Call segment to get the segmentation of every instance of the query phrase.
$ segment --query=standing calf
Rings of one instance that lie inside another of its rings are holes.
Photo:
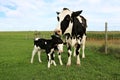
[[[52,39],[41,39],[43,38],[39,39],[41,38],[36,38],[34,41],[34,47],[32,52],[31,63],[33,63],[33,59],[35,54],[38,52],[38,58],[40,63],[41,61],[40,55],[41,53],[41,49],[44,49],[47,55],[48,61],[48,68],[50,68],[50,64],[52,64],[53,63],[55,67],[56,65],[56,64],[54,60],[54,51],[57,47],[58,51],[58,58],[61,65],[63,65],[61,58],[61,54],[63,51],[63,42],[61,38],[57,35],[52,35],[52,37],[51,35]]]

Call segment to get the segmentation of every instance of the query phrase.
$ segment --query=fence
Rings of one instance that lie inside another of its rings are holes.
[[[89,46],[93,45],[98,46],[96,47],[101,46],[102,46],[102,52],[103,50],[106,54],[110,53],[110,51],[114,53],[115,50],[117,49],[118,52],[116,53],[120,53],[120,49],[119,51],[120,47],[120,27],[118,26],[113,26],[109,25],[106,21],[105,23],[104,26],[105,24],[104,30],[106,31],[88,31],[87,34],[87,39],[86,43],[87,41],[87,46],[91,45]],[[114,51],[111,50],[115,49],[114,50]]]
[[[107,22],[105,22],[105,52],[107,54],[108,53],[108,23]],[[116,36],[117,39],[120,39],[120,32],[119,32],[119,28],[117,32],[119,33]],[[120,44],[120,40],[118,41],[118,46]],[[114,40],[114,36],[112,36],[112,40]],[[112,42],[113,42],[113,41]]]
[[[104,51],[107,55],[108,51],[108,48],[110,47],[114,48],[112,47],[119,48],[120,48],[119,44],[120,46],[120,29],[119,31],[120,28],[118,27],[113,26],[116,30],[109,30],[112,26],[108,26],[110,25],[106,22],[105,23],[105,31],[88,31],[87,34],[87,39],[86,43],[91,45],[92,44],[93,46],[94,43],[101,46],[102,45],[104,45]],[[50,38],[50,36],[54,33],[51,31],[34,31],[34,33],[33,31],[31,35],[31,32],[28,32],[26,35],[26,39],[31,39],[32,37],[32,39],[36,37],[46,38]]]

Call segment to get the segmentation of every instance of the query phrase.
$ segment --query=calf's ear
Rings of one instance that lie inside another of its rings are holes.
[[[82,12],[82,10],[78,11],[72,13],[72,17],[76,17],[79,16]]]
[[[56,38],[55,35],[50,36],[53,38],[51,39],[55,39]]]

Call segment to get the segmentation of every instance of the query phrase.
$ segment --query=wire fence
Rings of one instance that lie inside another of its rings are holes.
[[[118,46],[119,47],[120,42],[119,38],[120,40],[120,36],[119,27],[117,30],[119,31],[114,32],[116,31],[111,32],[112,35],[110,40],[110,38],[107,37],[109,37],[108,34],[109,30],[108,32],[108,27],[109,27],[107,22],[105,22],[105,51],[106,55],[108,52],[108,48],[109,44],[108,40],[109,41],[112,39],[111,43],[116,43]],[[115,29],[117,28],[112,28]]]
[[[90,46],[94,45],[98,47],[98,46],[102,46],[101,51],[107,53],[105,54],[112,53],[110,52],[116,53],[116,50],[118,54],[119,53],[120,55],[120,27],[118,26],[110,26],[106,21],[104,29],[106,31],[88,31],[87,34],[87,42],[86,40],[87,44],[91,45]]]

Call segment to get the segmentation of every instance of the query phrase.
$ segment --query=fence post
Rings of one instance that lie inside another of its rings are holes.
[[[107,26],[108,26],[107,22],[105,22],[105,52],[107,55]]]

